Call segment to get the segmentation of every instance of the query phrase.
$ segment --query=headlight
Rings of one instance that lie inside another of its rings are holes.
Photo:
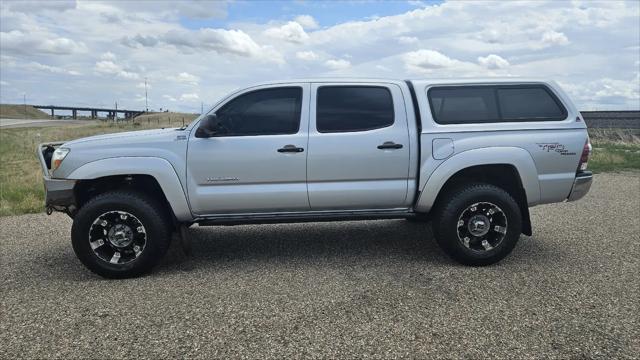
[[[66,148],[57,148],[53,153],[51,163],[51,171],[53,171],[57,169],[61,164],[64,159],[70,151],[70,149]]]

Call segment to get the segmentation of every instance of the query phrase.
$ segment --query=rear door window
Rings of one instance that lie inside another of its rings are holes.
[[[394,114],[392,96],[390,92],[386,87],[374,86],[323,86],[318,88],[317,99],[316,125],[318,132],[325,133],[366,131],[391,126],[394,122]]]
[[[563,105],[549,89],[541,85],[503,85],[505,86],[461,86],[435,87],[428,90],[428,96],[434,120],[440,124],[489,123],[530,121],[547,121],[562,120],[566,118],[567,112]]]

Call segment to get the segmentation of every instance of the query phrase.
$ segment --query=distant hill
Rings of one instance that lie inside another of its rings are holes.
[[[50,119],[50,115],[44,112],[29,105],[26,105],[26,116],[25,113],[25,105],[17,104],[0,104],[0,118],[19,119],[25,118],[32,119]]]

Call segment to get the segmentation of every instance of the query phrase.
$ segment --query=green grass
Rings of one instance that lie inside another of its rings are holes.
[[[92,135],[164,127],[175,127],[182,126],[183,118],[186,125],[196,116],[192,114],[159,113],[161,114],[150,114],[138,118],[133,122],[116,124],[107,122],[97,124],[73,125],[58,127],[22,128],[0,129],[0,216],[16,215],[43,211],[44,201],[44,192],[41,169],[35,151],[37,144],[47,141],[58,141],[69,140]],[[632,141],[637,138],[634,133],[627,144],[619,141],[630,134],[617,132],[608,134],[591,133],[594,150],[588,167],[596,172],[627,170],[640,170],[640,142]]]
[[[589,161],[589,169],[595,172],[605,172],[627,170],[640,170],[640,144],[636,143],[615,143],[609,142],[593,141],[593,151]]]
[[[42,171],[36,153],[36,145],[43,142],[64,141],[94,135],[163,127],[177,127],[182,126],[182,116],[175,116],[170,118],[168,117],[144,119],[144,121],[115,124],[111,122],[106,122],[98,124],[76,125],[70,125],[58,127],[24,128],[18,128],[0,129],[0,216],[4,216],[40,212],[44,210],[44,190],[42,178]],[[186,115],[184,123],[188,124]]]
[[[50,115],[44,112],[29,105],[11,104],[0,104],[0,118],[21,119],[25,118],[30,119],[50,119]]]

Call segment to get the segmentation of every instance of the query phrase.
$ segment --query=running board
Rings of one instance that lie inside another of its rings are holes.
[[[350,211],[328,212],[329,211],[312,212],[288,213],[252,214],[224,215],[203,218],[195,221],[200,226],[229,225],[254,224],[289,223],[320,222],[363,220],[399,219],[404,218],[414,217],[415,213],[406,209],[397,210],[394,209],[390,210]]]

